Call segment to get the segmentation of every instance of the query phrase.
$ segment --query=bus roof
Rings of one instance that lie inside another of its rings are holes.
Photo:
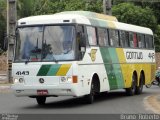
[[[110,16],[93,12],[85,11],[65,11],[67,12],[62,12],[50,15],[46,15],[34,16],[23,18],[18,21],[18,25],[20,26],[31,25],[55,24],[68,24],[75,23],[89,25],[103,27],[105,27],[113,29],[117,29],[122,30],[135,32],[147,34],[153,35],[153,33],[151,29],[144,27],[142,27],[134,25],[118,22],[118,21],[115,16]]]

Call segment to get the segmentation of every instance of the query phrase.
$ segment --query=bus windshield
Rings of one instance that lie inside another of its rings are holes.
[[[70,26],[64,25],[66,26],[42,26],[26,27],[22,27],[17,29],[16,49],[15,50],[15,62],[32,61],[55,61],[74,60],[75,58],[75,45],[74,47],[75,41],[75,27],[70,25]]]

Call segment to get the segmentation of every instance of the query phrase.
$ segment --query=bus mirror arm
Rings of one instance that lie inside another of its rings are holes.
[[[81,47],[80,49],[82,53],[85,53],[85,47]]]
[[[85,52],[85,47],[80,47],[81,55],[84,56]]]

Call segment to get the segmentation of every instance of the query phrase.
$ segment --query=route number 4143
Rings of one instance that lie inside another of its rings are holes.
[[[29,75],[29,71],[18,71],[17,70],[16,75]]]

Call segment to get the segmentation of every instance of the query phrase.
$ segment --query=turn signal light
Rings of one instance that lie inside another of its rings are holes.
[[[78,77],[76,76],[72,76],[72,79],[73,83],[77,83],[78,81]]]

